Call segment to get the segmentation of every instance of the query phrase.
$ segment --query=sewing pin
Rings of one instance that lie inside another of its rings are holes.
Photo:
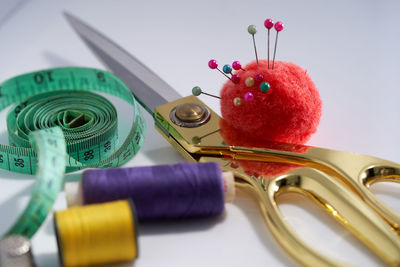
[[[245,101],[249,102],[254,100],[254,95],[250,92],[246,92],[248,93],[245,93],[244,97]]]
[[[234,61],[232,64],[232,68],[235,70],[241,70],[245,71],[245,69],[243,69],[239,61]]]
[[[199,144],[201,143],[201,139],[202,139],[211,135],[220,131],[220,129],[218,129],[214,131],[206,134],[205,135],[198,137],[200,136],[195,136],[192,138],[192,142],[195,144]]]
[[[258,56],[256,47],[255,38],[254,36],[257,31],[255,25],[249,25],[248,27],[248,31],[252,36],[253,43],[255,54],[257,64],[259,63],[258,60]]]
[[[227,64],[223,66],[223,72],[227,74],[231,74],[232,76],[232,67],[228,64]]]
[[[199,86],[195,86],[194,88],[193,86],[192,93],[195,96],[199,96],[200,94],[204,94],[215,98],[222,99],[218,96],[217,96],[203,92],[201,88]]]
[[[240,76],[236,74],[233,74],[231,78],[231,80],[234,84],[238,84],[240,81]]]
[[[264,78],[262,74],[257,74],[254,76],[254,80],[257,82],[262,82]]]
[[[237,97],[233,99],[233,104],[237,107],[241,105],[242,101],[240,97]]]
[[[252,77],[247,77],[245,81],[245,85],[248,87],[252,87],[254,85],[255,81]]]
[[[260,89],[263,93],[267,92],[270,88],[270,84],[267,82],[262,82],[260,85]]]
[[[218,64],[216,60],[212,59],[210,61],[209,59],[208,65],[210,69],[216,69],[227,78],[230,79],[231,79],[231,78],[218,68]]]
[[[274,25],[274,24],[273,20],[269,18],[265,20],[264,25],[268,30],[268,50],[267,54],[268,70],[269,68],[269,64],[270,58],[269,60],[270,50],[270,30]]]
[[[274,26],[274,27],[276,31],[276,35],[274,51],[272,67],[272,69],[274,69],[274,65],[276,52],[277,47],[278,37],[279,32],[283,30],[284,28],[284,24],[281,22],[276,22]]]

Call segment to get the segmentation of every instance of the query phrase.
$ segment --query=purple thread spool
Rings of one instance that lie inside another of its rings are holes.
[[[213,216],[221,214],[224,209],[225,196],[224,183],[220,166],[214,162],[206,163],[182,163],[178,164],[128,168],[100,169],[86,170],[82,175],[83,203],[86,204],[97,203],[130,198],[135,202],[138,220],[173,219],[206,216]]]

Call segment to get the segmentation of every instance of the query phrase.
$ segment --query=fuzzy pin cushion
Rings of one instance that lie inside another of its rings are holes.
[[[305,69],[291,62],[275,61],[273,69],[267,66],[267,60],[259,60],[259,65],[254,61],[234,73],[240,77],[240,81],[236,84],[228,80],[223,86],[220,94],[221,98],[221,112],[223,118],[220,123],[222,137],[227,145],[263,148],[272,141],[295,144],[305,144],[316,131],[321,118],[322,104],[318,90]],[[258,174],[267,175],[276,175],[286,170],[283,166],[288,166],[288,164],[261,164],[245,162],[241,166],[250,165],[246,168]],[[259,86],[267,82],[270,86]]]

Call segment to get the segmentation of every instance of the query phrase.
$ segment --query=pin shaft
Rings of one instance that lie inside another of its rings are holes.
[[[252,36],[254,49],[255,53],[256,60],[257,64],[259,64],[258,59],[257,49],[256,46],[254,34]]]
[[[275,57],[276,55],[277,45],[279,32],[277,32],[275,42],[274,52],[273,56],[272,69],[274,69]]]
[[[268,29],[268,50],[267,59],[268,69],[270,69],[270,62],[269,64],[270,60],[270,29]]]
[[[201,92],[201,93],[206,95],[209,96],[216,98],[221,99],[221,97],[210,94],[209,93]]]
[[[211,132],[199,137],[201,139],[209,136],[220,131],[220,129],[218,129],[216,130]]]
[[[218,68],[217,69],[218,71],[226,77],[226,78],[231,79],[231,78]]]

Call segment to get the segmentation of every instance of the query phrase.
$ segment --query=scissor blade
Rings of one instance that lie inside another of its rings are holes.
[[[141,104],[149,113],[153,114],[155,107],[173,101],[182,97],[169,85],[137,59],[111,40],[72,15],[67,13],[63,13],[77,33],[94,53],[103,63],[106,67],[124,81]]]

